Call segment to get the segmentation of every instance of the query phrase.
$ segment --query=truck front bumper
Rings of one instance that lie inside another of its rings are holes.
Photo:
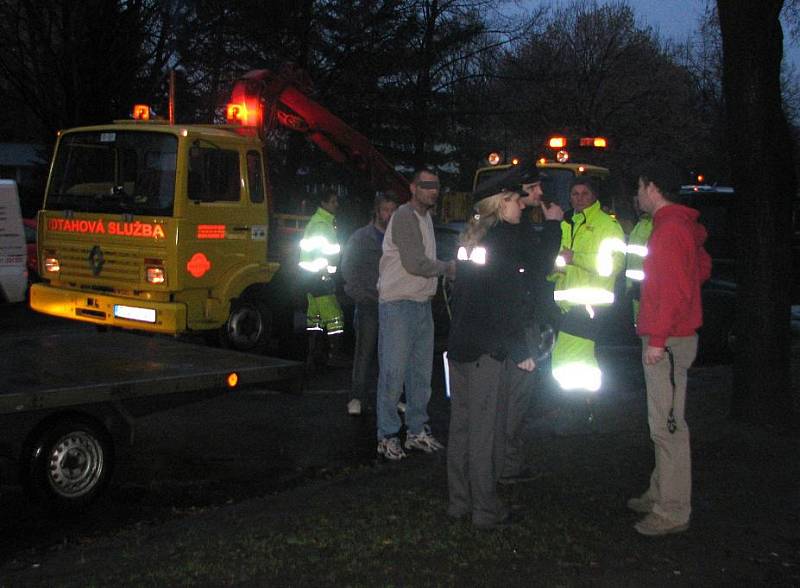
[[[175,334],[187,331],[187,313],[185,304],[170,302],[158,302],[92,292],[59,288],[40,283],[31,285],[30,298],[30,305],[32,309],[45,314],[102,325],[153,332]]]

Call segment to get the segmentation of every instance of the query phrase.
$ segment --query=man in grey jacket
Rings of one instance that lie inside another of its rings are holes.
[[[378,270],[384,236],[389,220],[397,208],[397,200],[393,193],[382,193],[375,198],[373,218],[370,222],[353,233],[346,244],[341,262],[341,268],[345,293],[355,301],[354,326],[356,340],[353,361],[351,400],[347,404],[348,414],[357,416],[368,410],[374,403],[377,368],[378,316]]]
[[[437,277],[443,275],[454,276],[456,263],[437,260],[434,230],[430,213],[439,195],[439,178],[434,172],[423,168],[415,173],[410,186],[411,200],[397,209],[388,224],[383,243],[383,252],[379,266],[379,333],[378,352],[380,368],[377,399],[377,418],[378,454],[389,460],[400,460],[406,456],[398,436],[402,424],[396,407],[401,394],[405,391],[407,433],[404,448],[432,452],[444,447],[431,434],[428,425],[427,405],[430,398],[434,335],[431,302],[437,288]]]

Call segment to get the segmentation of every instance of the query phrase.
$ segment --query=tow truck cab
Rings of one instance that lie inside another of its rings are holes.
[[[42,210],[38,213],[38,251],[42,282],[31,287],[31,308],[43,313],[103,325],[170,334],[215,329],[231,321],[238,321],[230,333],[244,348],[260,343],[268,320],[263,289],[277,271],[280,264],[267,258],[269,202],[261,140],[254,134],[243,133],[233,125],[179,125],[140,119],[93,127],[76,128],[59,135]],[[248,304],[250,312],[236,312]]]

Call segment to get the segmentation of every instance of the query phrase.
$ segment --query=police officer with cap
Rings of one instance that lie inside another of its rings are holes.
[[[479,185],[473,195],[474,202],[493,194],[506,190],[520,192],[520,201],[527,206],[540,208],[544,223],[533,223],[525,213],[520,224],[520,256],[524,263],[523,267],[527,293],[527,303],[528,330],[532,338],[539,339],[547,327],[559,313],[552,300],[552,284],[546,280],[560,249],[561,233],[560,223],[564,215],[562,208],[554,203],[546,204],[543,200],[543,185],[548,179],[546,173],[540,170],[534,162],[523,162]],[[504,464],[499,479],[500,484],[509,484],[532,479],[532,473],[526,464],[524,425],[531,407],[533,394],[539,377],[538,370],[526,375],[520,383],[509,390]],[[538,342],[540,348],[547,347]]]

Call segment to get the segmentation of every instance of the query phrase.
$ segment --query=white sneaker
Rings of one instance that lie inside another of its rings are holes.
[[[424,430],[420,433],[415,435],[410,433],[406,436],[405,445],[404,443],[406,449],[414,449],[423,451],[427,453],[431,453],[444,448],[444,445],[435,439],[428,430]]]
[[[400,444],[399,437],[390,437],[382,439],[378,442],[377,451],[378,455],[383,457],[388,460],[397,461],[407,457]]]
[[[635,530],[641,534],[649,536],[660,536],[670,534],[683,532],[689,529],[689,522],[681,523],[676,523],[665,518],[655,513],[650,513],[634,525]]]
[[[635,497],[629,499],[626,504],[629,509],[635,512],[645,514],[651,513],[654,505],[653,501],[647,498],[643,497]]]
[[[347,410],[348,414],[353,416],[357,416],[361,415],[362,411],[361,400],[353,398],[349,401],[347,405]]]
[[[406,410],[406,403],[402,402],[398,402],[397,405],[397,409],[400,414],[405,414]]]

